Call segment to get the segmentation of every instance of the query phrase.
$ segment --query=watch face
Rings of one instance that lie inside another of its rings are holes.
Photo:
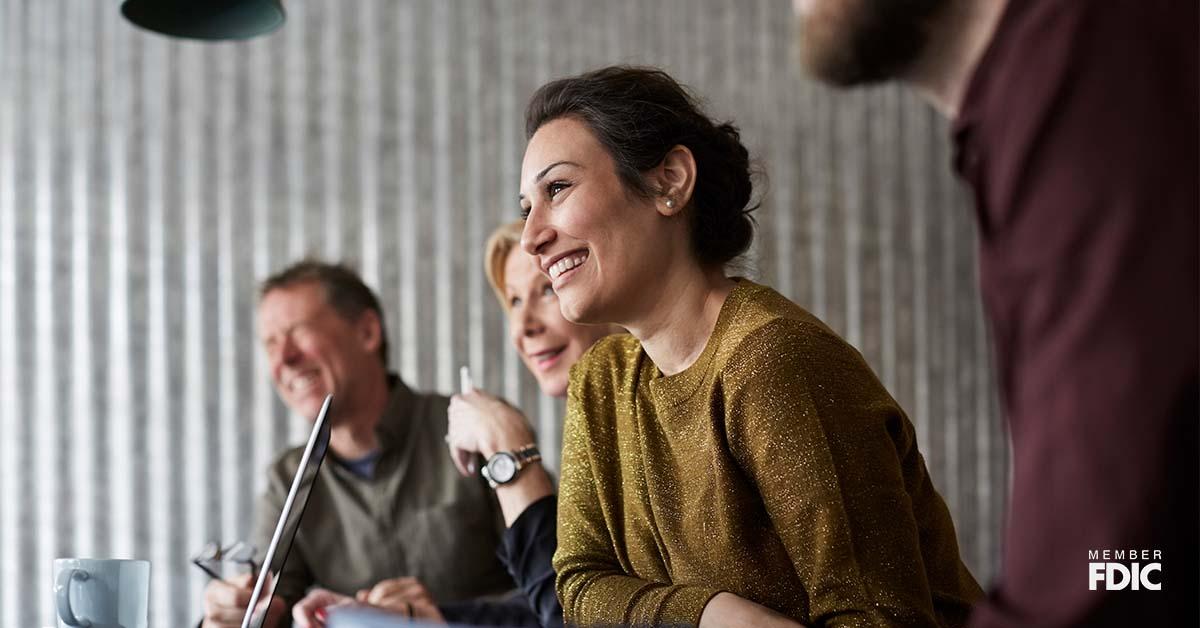
[[[515,458],[506,452],[499,452],[488,460],[487,465],[489,475],[494,482],[501,484],[511,481],[515,476],[517,470]]]

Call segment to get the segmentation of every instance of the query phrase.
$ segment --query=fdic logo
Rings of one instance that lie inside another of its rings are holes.
[[[1099,585],[1109,591],[1129,589],[1161,590],[1161,567],[1162,551],[1156,550],[1088,550],[1089,566],[1089,590],[1096,590]]]

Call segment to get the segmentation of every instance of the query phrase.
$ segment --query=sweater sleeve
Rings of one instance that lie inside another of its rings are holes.
[[[614,539],[619,537],[620,520],[612,512],[620,506],[602,501],[597,485],[596,459],[615,450],[615,433],[611,426],[612,417],[602,416],[607,410],[592,404],[586,408],[579,392],[587,375],[581,371],[581,378],[572,373],[564,430],[558,518],[558,546],[553,563],[557,576],[556,585],[566,624],[583,626],[600,625],[696,625],[705,605],[719,590],[702,587],[649,581],[631,575]]]
[[[904,416],[858,353],[834,334],[811,323],[777,320],[742,340],[723,375],[727,431],[731,452],[760,494],[773,527],[783,543],[810,600],[810,622],[824,626],[936,626],[930,588],[925,576],[918,529],[902,471],[902,452],[911,449],[912,432]]]

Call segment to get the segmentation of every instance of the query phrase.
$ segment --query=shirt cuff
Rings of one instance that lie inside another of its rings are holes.
[[[676,626],[698,626],[703,610],[710,600],[722,590],[698,586],[678,585],[667,595],[659,609],[659,616],[655,621],[655,625]]]

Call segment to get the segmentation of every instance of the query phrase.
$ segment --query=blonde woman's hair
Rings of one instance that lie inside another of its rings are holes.
[[[486,244],[484,263],[486,276],[505,312],[509,309],[509,305],[505,288],[505,266],[509,255],[515,248],[519,248],[521,236],[524,228],[524,221],[518,220],[499,227],[492,232]]]

